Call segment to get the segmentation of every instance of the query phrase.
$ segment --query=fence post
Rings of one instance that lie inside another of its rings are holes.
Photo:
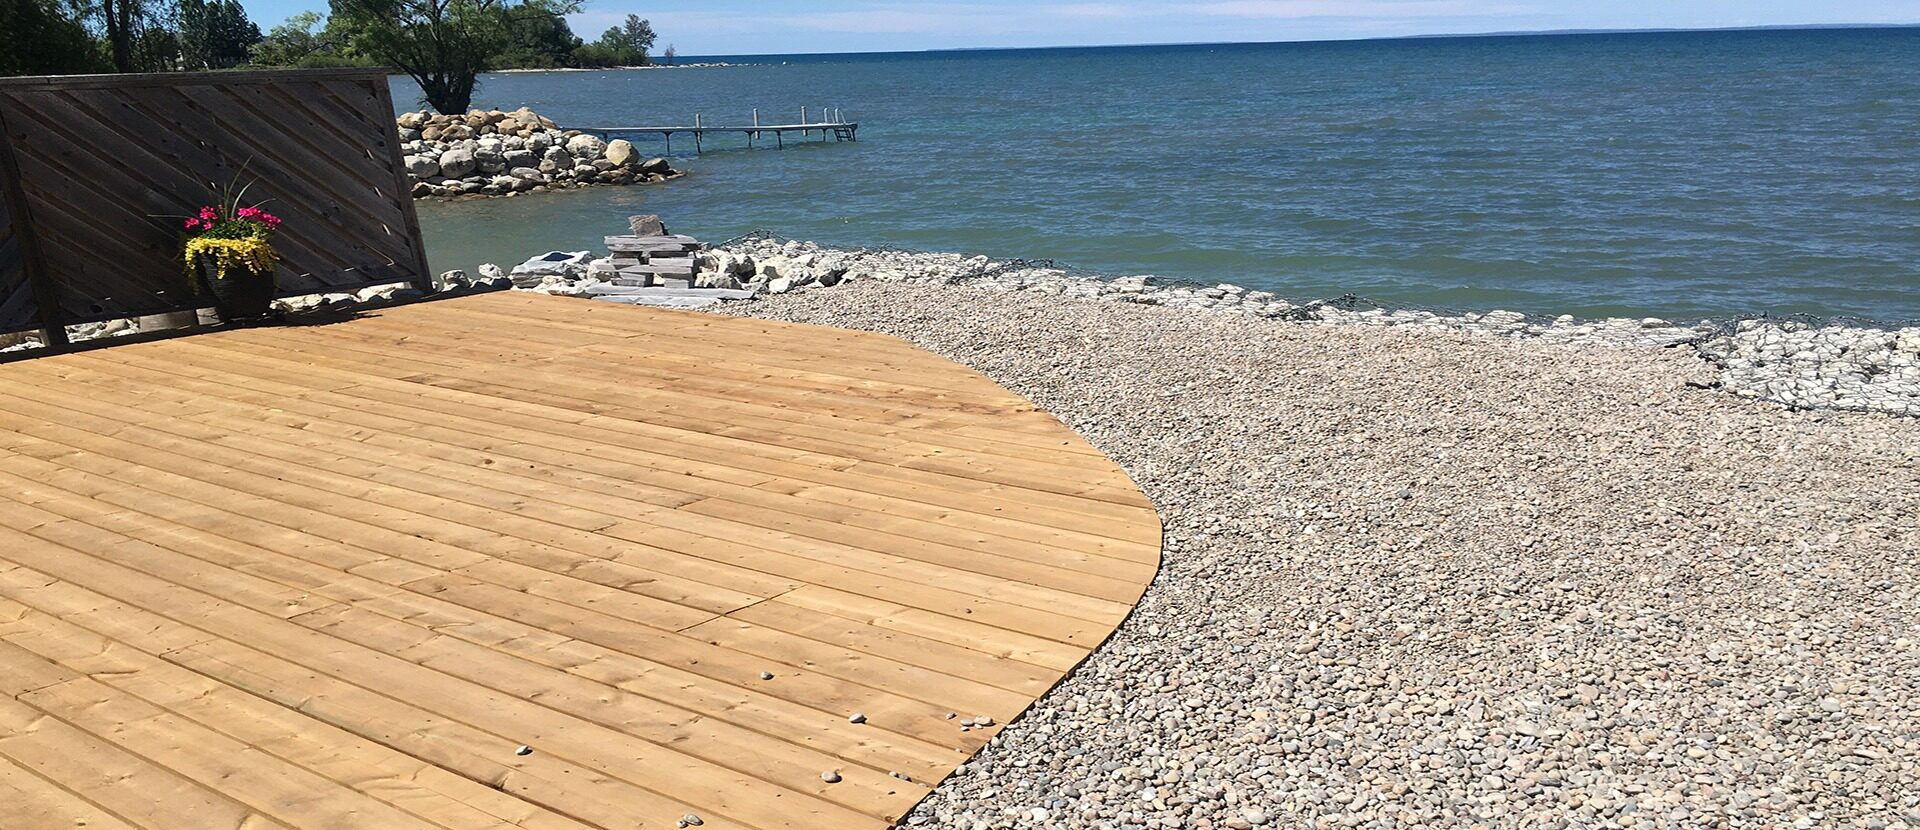
[[[69,345],[57,287],[46,270],[44,255],[34,230],[23,188],[23,181],[13,149],[11,135],[4,124],[4,114],[0,112],[0,192],[0,198],[4,198],[11,228],[20,246],[23,271],[34,301],[35,309],[43,328],[43,337],[47,348],[60,348]]]

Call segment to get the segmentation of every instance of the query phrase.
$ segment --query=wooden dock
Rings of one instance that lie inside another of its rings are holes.
[[[747,148],[752,148],[756,139],[763,144],[768,135],[774,137],[776,148],[784,148],[786,137],[797,133],[801,141],[813,139],[839,141],[857,141],[859,122],[844,119],[837,110],[824,110],[825,121],[813,122],[808,121],[807,111],[802,108],[800,123],[774,124],[760,124],[758,110],[753,113],[753,124],[734,126],[706,125],[700,115],[696,115],[694,126],[579,127],[579,131],[599,136],[606,140],[624,137],[657,137],[664,142],[666,155],[672,155],[672,137],[679,134],[692,135],[697,153],[703,152],[706,137],[715,134],[743,136]]]
[[[542,830],[674,828],[692,814],[711,830],[886,828],[1077,664],[1128,614],[1159,566],[1160,524],[1150,504],[1120,469],[1046,413],[971,370],[885,335],[499,292],[394,308],[335,324],[226,331],[0,365],[0,797],[8,830],[383,828]]]

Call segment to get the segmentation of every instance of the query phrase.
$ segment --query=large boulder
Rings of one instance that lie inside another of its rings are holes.
[[[607,144],[604,153],[606,160],[616,165],[624,166],[636,159],[637,154],[633,145],[625,139],[615,139]]]
[[[503,158],[509,170],[520,168],[538,167],[541,159],[534,153],[524,149],[510,149],[503,153]]]
[[[405,160],[409,174],[416,179],[426,179],[439,174],[441,167],[437,159],[429,156],[419,155],[407,156]]]
[[[654,214],[630,216],[628,220],[630,230],[632,235],[641,237],[664,236],[668,235],[667,230],[659,216]]]
[[[518,130],[540,130],[545,126],[540,118],[527,107],[522,107],[506,115],[504,121],[509,122]]]
[[[426,112],[409,112],[399,115],[396,119],[397,124],[400,129],[421,129],[428,120],[429,116]]]
[[[496,149],[491,149],[484,146],[474,154],[478,170],[483,173],[493,174],[504,172],[508,167],[504,154]]]
[[[572,137],[566,143],[566,150],[575,157],[582,159],[593,159],[598,158],[607,150],[607,144],[596,136],[585,134],[580,134]]]
[[[498,265],[491,263],[486,263],[479,266],[478,271],[480,278],[476,284],[491,288],[511,288],[513,284],[510,278]]]
[[[729,273],[717,271],[705,271],[697,274],[691,287],[706,289],[741,289],[743,285],[738,278]]]
[[[672,172],[667,159],[656,157],[645,161],[638,166],[637,170],[642,173],[664,175]]]
[[[440,174],[450,179],[463,179],[475,171],[478,163],[473,149],[463,146],[456,146],[443,152],[438,159]]]
[[[530,258],[512,269],[511,274],[517,285],[527,278],[532,278],[537,283],[540,277],[554,276],[574,278],[584,275],[593,257],[587,252],[562,252],[554,251]]]

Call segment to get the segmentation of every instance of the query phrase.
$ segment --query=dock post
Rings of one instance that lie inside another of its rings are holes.
[[[759,125],[759,117],[757,108],[754,108],[752,112],[753,126],[758,127]]]
[[[807,122],[807,108],[803,105],[800,109],[800,121],[801,125],[805,125]]]

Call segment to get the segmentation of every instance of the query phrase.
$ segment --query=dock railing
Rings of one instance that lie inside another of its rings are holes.
[[[752,109],[750,123],[738,125],[709,125],[703,113],[695,112],[691,126],[597,126],[576,128],[581,131],[609,140],[620,137],[655,137],[663,142],[665,155],[672,156],[672,137],[683,134],[693,136],[696,154],[703,153],[707,136],[718,134],[736,135],[744,137],[746,150],[754,148],[756,140],[763,143],[768,134],[774,137],[776,148],[784,148],[787,136],[797,133],[802,141],[812,139],[817,134],[820,141],[857,141],[859,122],[847,118],[842,110],[836,107],[821,107],[814,111],[803,105],[799,110],[799,121],[788,123],[763,123],[759,108]],[[810,112],[818,112],[821,120],[814,121]]]

